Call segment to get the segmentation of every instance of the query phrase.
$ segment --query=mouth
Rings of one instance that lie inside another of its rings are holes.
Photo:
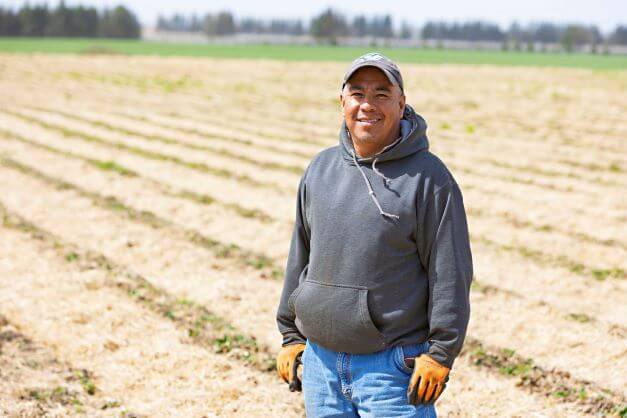
[[[380,122],[382,120],[379,118],[358,118],[357,121],[358,123],[363,125],[366,126],[373,126]]]

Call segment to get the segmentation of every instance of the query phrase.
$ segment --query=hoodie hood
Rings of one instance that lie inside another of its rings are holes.
[[[355,164],[355,160],[361,163],[372,162],[381,162],[399,159],[423,150],[428,150],[429,144],[426,134],[427,126],[426,121],[418,114],[414,110],[410,105],[406,104],[403,116],[401,120],[401,135],[392,143],[383,148],[380,152],[370,157],[361,158],[356,155],[353,143],[345,121],[343,121],[339,136],[340,138],[340,145],[343,159],[351,165]]]
[[[372,161],[372,170],[385,181],[387,187],[392,181],[375,167],[378,162],[397,160],[423,150],[428,150],[428,140],[426,134],[427,123],[421,116],[416,113],[412,107],[406,104],[403,116],[400,122],[401,128],[401,135],[392,143],[388,145],[376,154],[370,157],[360,158],[357,155],[345,121],[344,119],[340,133],[340,146],[343,160],[350,165],[355,165],[360,172],[363,179],[367,187],[368,192],[382,216],[392,219],[399,219],[398,215],[386,212],[382,207],[361,165],[362,163],[366,163]]]

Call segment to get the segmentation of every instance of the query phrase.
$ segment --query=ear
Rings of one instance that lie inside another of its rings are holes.
[[[401,94],[399,101],[400,108],[401,112],[401,118],[404,113],[406,101],[406,96],[403,94]]]
[[[341,91],[339,95],[339,99],[341,107],[343,108],[345,103],[345,99],[343,95],[343,91]]]

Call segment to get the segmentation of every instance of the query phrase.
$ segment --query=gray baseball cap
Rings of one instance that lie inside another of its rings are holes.
[[[342,90],[346,83],[353,74],[359,69],[366,66],[373,66],[380,69],[388,78],[393,85],[398,85],[403,93],[404,94],[403,80],[399,69],[395,63],[388,58],[381,54],[372,52],[365,54],[354,60],[344,76],[342,87]]]

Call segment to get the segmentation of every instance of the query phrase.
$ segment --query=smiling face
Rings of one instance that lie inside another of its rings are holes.
[[[346,83],[339,98],[342,106],[345,120],[356,150],[360,156],[366,157],[374,154],[387,145],[393,142],[400,134],[400,120],[404,112],[405,98],[398,86],[392,84],[384,73],[376,67],[363,67],[356,71]]]

